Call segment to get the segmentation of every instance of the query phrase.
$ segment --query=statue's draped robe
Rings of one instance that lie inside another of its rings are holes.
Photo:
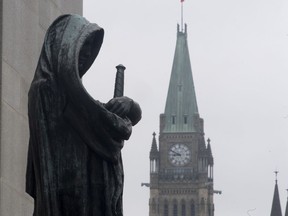
[[[91,65],[96,57],[102,44],[104,31],[99,26],[90,23],[82,17],[77,15],[63,15],[54,21],[47,32],[35,74],[29,92],[28,107],[30,135],[26,181],[26,190],[35,200],[34,216],[122,216],[123,171],[120,151],[123,146],[123,140],[128,139],[131,133],[132,128],[130,120],[121,118],[105,109],[105,105],[93,99],[85,90],[81,82],[80,75],[85,73]],[[79,71],[79,53],[89,39],[93,42],[91,54]]]

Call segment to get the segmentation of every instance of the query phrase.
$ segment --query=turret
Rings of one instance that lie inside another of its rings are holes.
[[[201,145],[200,144],[199,150],[198,169],[201,177],[205,179],[206,179],[207,177],[209,182],[213,182],[213,169],[214,161],[212,153],[211,145],[211,141],[208,137],[207,142],[207,147],[206,147],[204,139],[202,142],[205,144]]]
[[[213,181],[213,168],[214,162],[212,152],[210,141],[211,143],[211,141],[208,137],[207,144],[208,142],[207,147],[207,158],[208,162],[207,160],[208,168],[208,179],[209,181]]]
[[[153,136],[152,143],[150,153],[150,171],[151,175],[153,173],[158,173],[159,169],[159,152],[157,147],[156,138],[156,134],[154,131]]]

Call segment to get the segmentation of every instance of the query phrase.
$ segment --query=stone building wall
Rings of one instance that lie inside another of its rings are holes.
[[[0,95],[1,99],[0,116],[1,120],[0,145],[0,216],[32,216],[33,208],[33,199],[25,193],[25,181],[26,163],[29,135],[27,111],[27,93],[34,74],[46,30],[53,20],[61,14],[70,13],[82,14],[82,0],[0,0],[0,41],[2,42],[0,46],[0,55],[1,59],[0,66]]]

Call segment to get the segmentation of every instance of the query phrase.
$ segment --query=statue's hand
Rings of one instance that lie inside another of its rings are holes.
[[[130,111],[131,108],[133,104],[133,100],[127,97],[123,96],[124,97],[117,97],[110,100],[105,106],[105,108],[109,110],[110,112],[114,113],[123,118],[127,116]]]
[[[142,111],[138,103],[134,101],[133,100],[133,105],[131,107],[129,112],[127,116],[130,120],[133,126],[137,124],[140,120],[142,117]]]

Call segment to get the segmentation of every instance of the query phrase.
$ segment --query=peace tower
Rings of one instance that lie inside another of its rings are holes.
[[[213,189],[213,167],[214,163],[209,139],[205,143],[203,120],[199,115],[193,80],[187,41],[187,25],[182,29],[177,25],[177,40],[168,92],[166,100],[165,112],[160,116],[159,148],[157,147],[156,135],[154,132],[150,154],[150,183],[149,216],[214,216]]]

